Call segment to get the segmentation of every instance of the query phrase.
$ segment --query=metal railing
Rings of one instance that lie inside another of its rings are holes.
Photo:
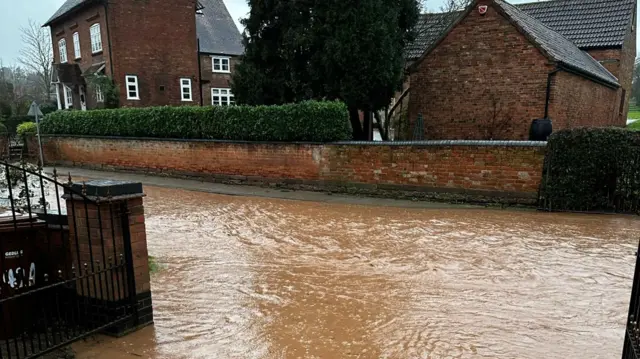
[[[35,358],[69,344],[88,335],[114,326],[131,319],[135,312],[135,294],[130,235],[124,222],[126,208],[120,204],[112,203],[106,198],[102,200],[88,197],[85,186],[74,185],[69,175],[67,183],[60,182],[55,169],[51,177],[44,175],[41,168],[0,162],[0,359]]]

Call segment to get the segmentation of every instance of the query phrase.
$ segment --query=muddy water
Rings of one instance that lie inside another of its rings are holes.
[[[355,206],[229,196],[147,187],[146,209],[149,251],[164,268],[151,277],[156,325],[122,339],[107,339],[75,346],[80,358],[481,358],[619,358],[636,248],[640,234],[639,219],[628,217],[459,209],[411,209]]]

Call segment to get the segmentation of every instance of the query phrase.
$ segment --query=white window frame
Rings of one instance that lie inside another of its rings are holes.
[[[58,41],[59,57],[60,63],[66,63],[68,60],[67,55],[66,40],[67,39],[63,38]]]
[[[103,49],[101,37],[101,28],[100,23],[94,23],[90,28],[91,47],[93,55],[94,54],[103,51]]]
[[[229,73],[231,72],[230,65],[230,57],[229,57],[212,56],[212,71],[215,73]],[[227,68],[228,69],[224,70],[224,62],[226,62],[226,66]],[[218,69],[216,69],[216,61],[218,61]]]
[[[98,103],[103,103],[104,101],[104,96],[102,90],[100,86],[95,86],[95,90],[94,88],[96,101]]]
[[[211,88],[211,100],[213,106],[231,106],[235,105],[235,99],[233,94],[230,88]],[[215,97],[219,98],[216,101]],[[223,98],[225,99],[223,102]]]
[[[125,88],[127,96],[127,100],[140,100],[139,91],[138,79],[137,75],[126,75],[125,78]],[[134,86],[135,88],[134,90],[130,90],[130,86]],[[135,92],[135,96],[131,96],[131,92]],[[129,81],[132,80],[134,81]]]
[[[181,97],[181,101],[186,102],[191,102],[193,101],[192,90],[192,83],[190,78],[180,78]],[[185,95],[188,95],[188,98],[185,98]]]
[[[78,32],[74,32],[73,35],[74,53],[75,59],[80,59],[81,57],[81,49],[80,44],[79,33]]]
[[[63,84],[64,95],[65,109],[68,109],[72,107],[73,105],[73,92],[71,88]]]

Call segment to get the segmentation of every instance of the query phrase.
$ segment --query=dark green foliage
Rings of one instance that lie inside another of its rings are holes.
[[[16,134],[17,128],[21,123],[34,121],[34,118],[29,116],[18,116],[16,117],[11,117],[2,121],[7,128],[8,132],[13,135],[14,134]]]
[[[1,122],[0,123],[0,136],[4,136],[4,135],[8,134],[8,131],[6,126]]]
[[[415,37],[414,28],[418,19],[419,9],[417,0],[364,0],[356,2],[341,0],[298,0],[274,1],[250,0],[250,16],[242,22],[246,28],[246,35],[244,39],[245,55],[234,73],[232,87],[237,102],[247,104],[279,104],[314,99],[340,99],[348,105],[355,138],[362,137],[362,130],[357,111],[377,111],[386,107],[401,83],[405,61],[403,54],[405,45]]]
[[[105,76],[101,75],[95,75],[86,78],[91,90],[91,93],[96,94],[96,87],[99,87],[102,92],[104,99],[104,108],[114,109],[119,107],[119,88],[113,81],[110,77]]]
[[[141,137],[262,141],[300,141],[329,142],[349,139],[351,130],[345,105],[339,102],[308,102],[276,106],[189,107],[161,107],[84,111],[58,111],[47,116],[41,126],[41,132],[48,134]]]
[[[640,133],[618,128],[582,128],[559,131],[550,137],[547,147],[541,192],[542,207],[552,210],[598,211],[619,211],[624,212],[637,211],[640,197]]]

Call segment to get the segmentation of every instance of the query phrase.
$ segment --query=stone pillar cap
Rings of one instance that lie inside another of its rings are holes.
[[[93,200],[100,200],[100,202],[135,198],[142,197],[144,196],[142,183],[138,182],[133,182],[113,180],[92,180],[79,183],[73,183],[71,187],[75,193],[84,193],[89,198]],[[64,198],[70,198],[69,193],[66,193]]]

